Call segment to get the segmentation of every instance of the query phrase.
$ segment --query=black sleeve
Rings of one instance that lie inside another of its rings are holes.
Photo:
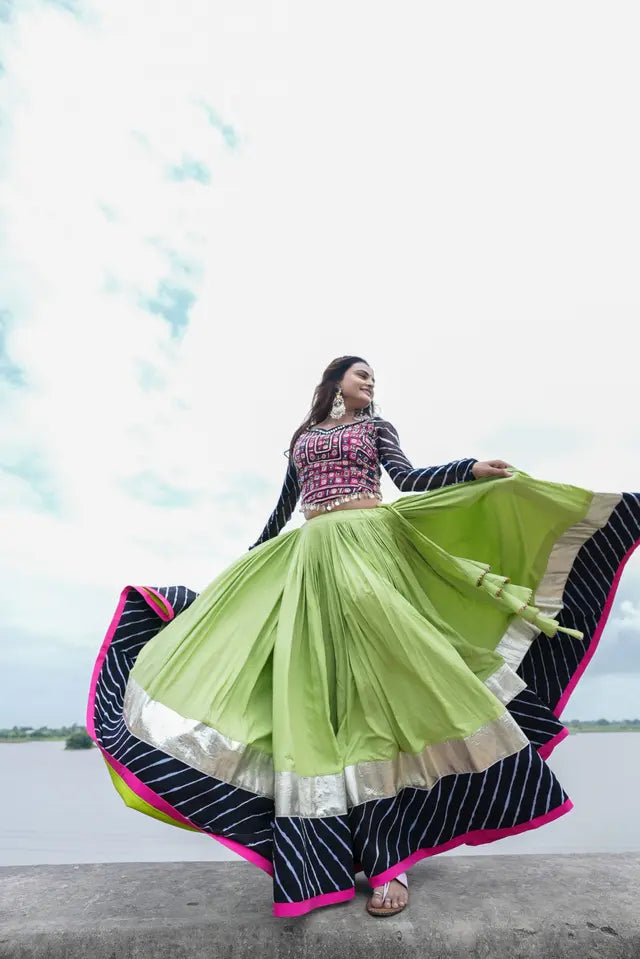
[[[292,459],[290,458],[284,481],[278,501],[259,538],[248,549],[252,549],[279,533],[291,517],[300,494],[300,488],[296,468]]]
[[[414,468],[400,447],[398,434],[394,426],[388,421],[380,419],[376,421],[378,450],[381,464],[385,469],[394,483],[400,490],[413,492],[431,490],[475,479],[472,472],[472,466],[478,461],[473,458],[459,459],[443,465],[420,468]]]

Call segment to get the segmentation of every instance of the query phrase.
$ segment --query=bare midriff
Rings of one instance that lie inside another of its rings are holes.
[[[329,512],[333,512],[344,509],[354,509],[373,508],[380,505],[380,500],[374,497],[368,498],[363,497],[361,498],[334,505]],[[323,515],[328,512],[325,508],[321,510],[307,511],[303,514],[307,520]]]

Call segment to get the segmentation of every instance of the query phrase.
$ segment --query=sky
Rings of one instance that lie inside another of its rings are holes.
[[[635,47],[640,17],[636,2],[489,2],[323,3],[259,0],[0,0],[0,657],[0,726],[82,722],[91,669],[121,590],[126,584],[183,585],[200,590],[255,541],[276,501],[287,466],[283,451],[310,407],[314,388],[331,358],[351,353],[364,356],[375,371],[378,409],[397,426],[406,455],[420,467],[464,456],[502,457],[534,476],[602,491],[640,490],[640,427],[637,398],[640,303],[640,132],[637,124],[640,66]],[[580,719],[640,717],[640,554],[629,561],[601,645],[564,714]],[[385,476],[384,500],[401,495]],[[305,522],[297,512],[287,529]]]

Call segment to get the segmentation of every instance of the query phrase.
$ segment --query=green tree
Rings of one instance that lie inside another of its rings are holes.
[[[89,749],[93,747],[93,741],[85,730],[78,730],[71,733],[66,740],[65,749]]]

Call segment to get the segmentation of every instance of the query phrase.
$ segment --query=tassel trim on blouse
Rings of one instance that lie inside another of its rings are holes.
[[[382,494],[368,490],[362,490],[350,494],[346,494],[332,499],[328,501],[316,503],[309,503],[303,504],[298,511],[306,514],[310,512],[327,512],[331,510],[336,506],[343,503],[363,498],[374,498],[382,501]]]

